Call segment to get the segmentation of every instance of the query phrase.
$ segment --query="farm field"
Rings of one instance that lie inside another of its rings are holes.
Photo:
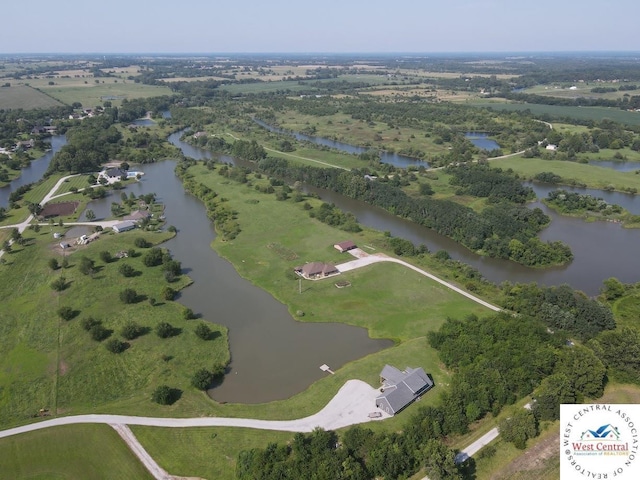
[[[0,87],[0,109],[17,109],[21,108],[27,110],[42,108],[47,108],[61,105],[64,103],[41,92],[34,88],[24,85],[19,85],[13,82],[10,87]]]
[[[553,118],[569,117],[579,120],[587,120],[600,121],[604,119],[610,119],[618,122],[636,126],[640,124],[640,112],[636,112],[624,111],[616,108],[567,106],[549,105],[526,103],[517,103],[495,102],[492,100],[468,101],[466,105],[489,108],[506,111],[518,111],[529,110],[534,116],[549,116]]]
[[[70,105],[75,102],[79,102],[85,107],[94,107],[101,104],[108,99],[114,105],[118,107],[123,99],[144,98],[171,94],[171,90],[167,87],[147,85],[124,80],[120,78],[105,77],[96,79],[92,78],[61,78],[52,79],[36,79],[25,81],[20,81],[23,85],[27,83],[32,87],[64,104]],[[50,82],[55,83],[50,86]]]

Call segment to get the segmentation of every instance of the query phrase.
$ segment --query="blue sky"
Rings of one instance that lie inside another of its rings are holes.
[[[0,53],[146,53],[279,52],[452,52],[579,51],[640,51],[640,35],[638,27],[640,0],[612,0],[605,2],[590,0],[537,0],[531,3],[512,0],[325,0],[318,2],[299,0],[194,0],[182,2],[174,0],[111,0],[99,2],[92,0],[30,0],[26,2],[7,0],[10,4],[1,6]]]

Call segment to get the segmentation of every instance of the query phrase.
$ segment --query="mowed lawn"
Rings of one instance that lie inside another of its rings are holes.
[[[106,480],[137,479],[143,480],[153,478],[115,431],[107,425],[71,425],[56,427],[0,439],[0,479],[63,479],[67,480],[102,479]]]
[[[291,274],[294,268],[308,262],[321,261],[337,264],[354,260],[348,253],[341,254],[332,245],[349,238],[360,245],[370,244],[383,234],[365,229],[357,234],[345,232],[312,219],[303,207],[304,202],[277,201],[274,195],[260,193],[250,186],[230,183],[216,172],[197,165],[190,170],[197,179],[228,200],[229,206],[235,210],[242,230],[236,239],[226,242],[218,236],[213,247],[236,266],[240,274],[271,293],[289,307],[291,313],[303,321],[344,323],[368,328],[370,336],[405,340],[425,335],[428,331],[437,329],[447,316],[459,317],[469,313],[486,313],[487,309],[439,284],[398,264],[382,263],[355,270],[331,279],[315,281],[303,280],[301,286]],[[352,286],[338,289],[334,284],[338,281],[348,281]],[[309,202],[315,210],[322,202],[309,198]],[[304,316],[297,315],[298,310],[304,312]]]

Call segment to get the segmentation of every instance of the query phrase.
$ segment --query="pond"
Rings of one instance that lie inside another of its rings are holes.
[[[163,244],[183,266],[183,271],[193,279],[194,283],[180,293],[179,301],[207,320],[229,327],[229,346],[232,358],[229,371],[222,384],[209,392],[215,400],[225,402],[258,403],[287,398],[302,391],[327,374],[318,369],[323,363],[337,369],[349,362],[391,346],[391,340],[370,340],[366,329],[333,323],[302,323],[293,319],[286,307],[267,293],[240,276],[229,262],[220,257],[210,246],[216,235],[202,202],[185,192],[181,183],[174,173],[175,161],[168,161],[134,167],[145,172],[141,180],[127,187],[125,192],[134,194],[157,193],[159,201],[165,203],[167,222],[178,229],[178,236]],[[88,206],[98,217],[110,215],[111,202],[121,200],[117,192],[114,196],[91,202]]]
[[[466,139],[470,141],[473,145],[483,150],[489,151],[496,150],[501,148],[499,144],[492,139],[489,138],[489,134],[481,132],[466,132],[464,135]]]

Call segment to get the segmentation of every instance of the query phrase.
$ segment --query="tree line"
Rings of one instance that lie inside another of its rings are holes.
[[[299,181],[320,188],[328,189],[385,209],[397,215],[411,220],[445,235],[475,251],[481,251],[489,256],[510,259],[526,265],[540,265],[561,264],[573,258],[569,247],[561,242],[542,242],[535,236],[551,220],[538,208],[532,210],[506,202],[493,205],[478,213],[470,208],[448,200],[439,200],[428,197],[412,198],[399,187],[387,182],[371,181],[364,178],[365,171],[354,170],[349,172],[335,169],[300,166],[279,158],[269,157],[259,162],[259,169],[267,174],[292,181]]]

